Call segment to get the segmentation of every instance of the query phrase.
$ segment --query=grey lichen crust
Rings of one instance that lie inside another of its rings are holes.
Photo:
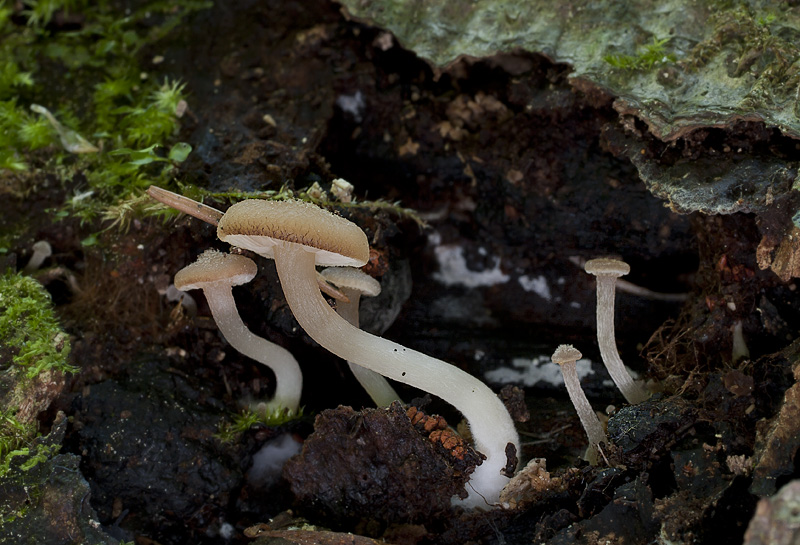
[[[613,105],[623,118],[634,117],[644,122],[654,137],[669,144],[697,130],[707,128],[732,128],[743,122],[763,123],[769,129],[777,129],[785,137],[800,139],[800,9],[784,4],[763,2],[731,3],[680,0],[628,2],[608,1],[564,4],[534,0],[466,0],[411,2],[396,0],[342,0],[349,15],[391,30],[400,43],[442,70],[461,57],[481,58],[521,50],[543,54],[554,62],[571,65],[570,82],[578,89],[600,88],[615,98]],[[719,155],[666,165],[633,144],[625,150],[650,190],[679,212],[703,211],[708,213],[761,212],[777,197],[788,192],[797,176],[798,163],[779,154],[749,155],[734,147]]]
[[[342,0],[350,15],[392,30],[402,45],[441,68],[462,56],[483,57],[519,49],[542,53],[554,61],[574,66],[573,78],[584,78],[602,86],[624,100],[619,107],[634,107],[660,139],[670,141],[696,126],[726,125],[735,119],[762,120],[791,136],[800,137],[800,107],[795,96],[800,77],[798,46],[800,33],[800,12],[785,5],[750,2],[750,6],[726,7],[718,2],[675,0],[663,2],[644,1],[640,2],[607,1],[572,4],[524,0],[453,0],[446,2],[409,2],[394,0]]]

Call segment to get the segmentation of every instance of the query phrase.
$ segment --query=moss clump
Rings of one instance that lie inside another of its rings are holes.
[[[354,197],[348,202],[328,198],[327,192],[318,193],[308,188],[293,190],[284,185],[278,190],[271,190],[256,192],[230,191],[224,192],[213,192],[191,185],[185,185],[179,184],[182,190],[182,195],[200,202],[211,200],[232,203],[247,199],[260,199],[281,201],[297,199],[312,203],[325,208],[336,208],[368,210],[373,213],[380,211],[384,211],[403,219],[413,220],[420,228],[426,228],[427,224],[415,210],[403,207],[397,202],[391,202],[383,200],[373,200],[359,201]],[[164,210],[164,206],[159,205],[153,212]]]
[[[31,278],[10,271],[0,275],[0,477],[8,472],[13,458],[26,457],[19,469],[27,470],[53,455],[57,451],[31,446],[38,435],[36,415],[51,394],[40,383],[48,384],[57,382],[54,374],[74,372],[78,369],[68,363],[70,345],[68,337],[61,328],[55,316],[50,296],[40,284]],[[31,402],[31,398],[38,398],[38,402]],[[42,374],[42,381],[36,380]]]
[[[67,360],[70,349],[69,339],[60,326],[54,314],[50,297],[46,290],[34,279],[14,273],[8,272],[0,276],[0,370],[24,375],[28,378],[33,378],[43,372],[53,370],[64,372],[74,372],[78,369],[68,364]]]
[[[37,431],[36,426],[32,423],[24,423],[19,421],[15,416],[14,412],[10,410],[0,410],[0,477],[8,473],[11,461],[16,456],[26,455],[30,453],[28,446],[36,436]]]
[[[637,71],[645,71],[650,70],[654,67],[676,62],[678,58],[674,54],[666,52],[664,46],[669,40],[669,38],[658,40],[653,36],[652,42],[644,46],[640,52],[636,55],[607,55],[603,57],[603,60],[613,67],[619,69]]]
[[[157,1],[143,2],[136,8],[123,12],[119,3],[109,1],[91,2],[84,0],[49,0],[20,3],[0,2],[0,171],[15,172],[14,183],[17,187],[5,188],[11,193],[22,194],[36,187],[36,170],[55,172],[61,180],[70,180],[78,173],[85,175],[86,183],[72,194],[66,196],[61,211],[85,221],[92,221],[108,215],[107,210],[121,201],[141,194],[151,182],[166,184],[171,177],[173,165],[184,158],[190,149],[185,144],[178,153],[166,151],[175,139],[186,103],[185,85],[179,81],[149,73],[158,63],[151,58],[143,59],[142,51],[167,36],[193,12],[210,7],[212,3],[187,0],[166,3]],[[99,152],[74,154],[63,147],[64,135],[45,117],[29,110],[32,104],[40,104],[49,110],[68,134],[79,135],[98,148]]]
[[[294,420],[301,419],[304,415],[304,408],[300,407],[297,411],[293,411],[283,408],[277,408],[269,410],[253,410],[248,408],[234,415],[228,420],[220,423],[216,436],[221,442],[228,443],[234,442],[240,436],[255,426],[263,426],[271,428],[276,428]]]

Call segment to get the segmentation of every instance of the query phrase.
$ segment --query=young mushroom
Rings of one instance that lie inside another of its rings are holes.
[[[369,247],[366,236],[358,226],[343,218],[301,201],[282,201],[246,200],[233,205],[219,221],[218,236],[222,240],[274,259],[281,284],[288,303],[299,324],[320,345],[342,358],[373,370],[387,377],[410,385],[440,397],[460,411],[469,423],[475,446],[487,458],[474,471],[468,484],[468,497],[460,503],[466,507],[484,506],[496,503],[516,464],[519,441],[512,419],[500,399],[481,381],[452,365],[360,330],[336,314],[321,295],[316,276],[315,265],[362,267],[369,259]]]
[[[100,151],[99,149],[74,130],[68,128],[61,124],[47,108],[37,104],[31,104],[30,109],[35,112],[43,115],[57,132],[62,145],[66,151],[76,154],[87,153],[95,153]]]
[[[370,276],[358,269],[351,267],[330,267],[322,270],[322,275],[326,280],[339,288],[349,300],[349,302],[337,301],[336,306],[336,312],[354,326],[359,328],[359,304],[361,295],[374,297],[380,294],[381,288],[380,283]],[[360,384],[367,392],[378,407],[388,407],[393,401],[401,399],[383,375],[354,363],[348,362],[349,367]]]
[[[559,345],[552,357],[552,361],[560,366],[568,394],[577,412],[583,427],[587,434],[589,441],[589,447],[586,454],[586,459],[593,465],[598,464],[597,456],[599,445],[608,442],[606,434],[596,414],[589,403],[582,389],[577,373],[576,363],[583,355],[571,345]]]
[[[206,250],[195,262],[177,272],[174,279],[174,286],[181,291],[196,289],[203,290],[214,320],[227,342],[242,354],[263,364],[271,369],[275,375],[276,384],[274,397],[267,405],[267,411],[288,409],[292,413],[296,413],[298,409],[302,390],[302,374],[296,359],[287,350],[252,333],[243,322],[236,307],[232,292],[232,287],[246,283],[253,279],[257,272],[257,265],[249,258],[239,255],[227,254],[214,250]]]
[[[52,255],[52,247],[47,241],[41,240],[36,242],[32,245],[33,253],[27,265],[24,267],[23,272],[29,274],[38,270],[46,259]]]
[[[617,278],[630,273],[630,265],[620,260],[605,258],[588,260],[585,264],[585,271],[596,276],[597,306],[596,312],[597,322],[597,336],[602,360],[612,379],[629,404],[635,404],[645,401],[649,396],[642,386],[634,382],[624,365],[619,355],[615,340],[614,319],[615,286]]]

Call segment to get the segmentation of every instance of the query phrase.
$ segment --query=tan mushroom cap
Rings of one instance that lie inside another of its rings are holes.
[[[33,251],[41,254],[47,257],[52,256],[52,247],[50,243],[44,240],[36,241],[32,246]]]
[[[212,249],[206,251],[198,257],[196,261],[177,272],[174,278],[174,286],[180,290],[185,291],[193,289],[202,289],[213,284],[225,284],[233,286],[244,284],[251,281],[257,273],[257,266],[255,262],[245,256],[225,253]]]
[[[217,232],[219,239],[233,245],[253,251],[265,257],[273,258],[273,248],[279,240],[300,245],[307,250],[315,253],[317,266],[363,266],[369,260],[369,247],[366,235],[356,224],[311,204],[301,201],[272,201],[252,199],[239,202],[230,207],[220,220]]]
[[[623,261],[610,258],[599,258],[586,261],[584,266],[585,272],[598,276],[613,276],[618,277],[626,275],[630,272],[630,266]]]
[[[555,352],[553,354],[551,358],[554,363],[561,365],[575,362],[582,358],[582,353],[571,345],[559,345]]]
[[[352,267],[330,267],[321,271],[322,276],[329,282],[341,289],[352,289],[358,291],[363,295],[373,297],[379,295],[381,291],[381,286],[379,282],[372,277],[360,270]]]

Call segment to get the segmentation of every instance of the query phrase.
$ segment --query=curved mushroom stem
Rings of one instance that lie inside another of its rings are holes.
[[[393,401],[400,400],[399,396],[383,375],[349,361],[348,365],[358,382],[367,392],[378,407],[388,407]],[[336,313],[355,327],[359,327],[359,305],[361,295],[360,291],[350,288],[339,288],[349,300],[349,302],[337,301],[336,308]]]
[[[276,377],[276,389],[273,398],[267,405],[268,410],[282,408],[287,408],[294,413],[298,410],[302,389],[302,373],[296,360],[289,351],[252,333],[243,322],[237,310],[230,286],[223,285],[211,289],[206,286],[203,290],[215,321],[223,336],[231,346],[244,355],[259,362],[273,370]]]
[[[597,275],[597,335],[601,356],[612,379],[630,404],[637,404],[644,401],[649,397],[647,393],[639,384],[635,383],[626,369],[619,355],[615,340],[614,317],[615,289],[616,277],[611,276]]]
[[[511,443],[515,462],[520,443],[512,420],[500,399],[481,381],[454,366],[358,329],[336,314],[321,295],[316,279],[314,255],[291,243],[279,242],[274,248],[275,263],[284,293],[291,310],[301,326],[311,337],[326,349],[344,359],[369,368],[385,376],[421,389],[441,398],[459,410],[468,421],[477,450],[487,457],[475,470],[468,484],[469,496],[460,504],[466,507],[484,506],[498,502],[500,492],[510,479],[503,474],[508,462],[506,448]]]
[[[582,389],[577,373],[576,362],[572,361],[561,365],[562,374],[568,394],[572,402],[575,407],[588,438],[589,442],[589,447],[586,458],[593,465],[597,465],[597,451],[599,444],[608,443],[606,434],[596,414],[592,408]]]

